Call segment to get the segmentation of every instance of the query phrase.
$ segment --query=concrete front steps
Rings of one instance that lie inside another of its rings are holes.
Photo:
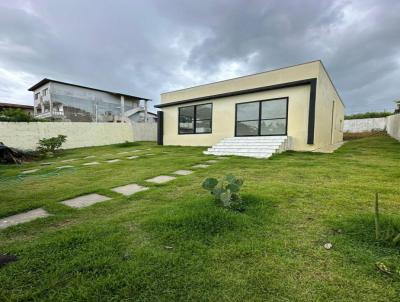
[[[288,140],[287,136],[255,136],[253,137],[234,137],[226,138],[221,141],[204,152],[204,154],[221,155],[231,155],[251,157],[260,158],[267,158],[271,156],[275,153],[279,153],[285,151],[287,148],[287,144]]]

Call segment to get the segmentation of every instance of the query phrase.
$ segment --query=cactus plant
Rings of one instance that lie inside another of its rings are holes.
[[[203,181],[202,186],[205,189],[211,192],[215,199],[217,201],[221,203],[221,205],[227,208],[238,210],[243,210],[243,203],[239,193],[240,189],[243,184],[243,179],[237,178],[229,173],[225,177],[218,181],[218,179],[214,178],[208,178]]]

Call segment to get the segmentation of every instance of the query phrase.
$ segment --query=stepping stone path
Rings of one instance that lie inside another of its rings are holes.
[[[50,216],[48,212],[41,208],[37,208],[39,209],[32,210],[22,213],[7,217],[6,218],[0,219],[0,229],[4,229],[11,226],[19,224],[28,222],[34,220],[38,218],[42,218]]]
[[[209,167],[209,165],[203,164],[198,164],[191,167],[194,168],[205,168]]]
[[[119,162],[121,160],[119,159],[112,159],[110,160],[105,161],[109,163]]]
[[[93,193],[94,194],[90,194],[81,196],[75,198],[62,201],[61,203],[70,207],[77,208],[81,208],[89,206],[97,203],[106,201],[111,199],[111,198],[99,194]]]
[[[62,169],[73,168],[73,166],[71,165],[67,165],[63,166],[55,167],[58,169]]]
[[[193,171],[187,170],[178,170],[174,172],[173,173],[173,174],[180,175],[188,175],[193,173]]]
[[[131,156],[127,157],[127,159],[134,159],[140,157],[138,156]]]
[[[90,162],[89,163],[85,163],[82,165],[86,166],[97,165],[100,163],[98,162]]]
[[[29,170],[26,170],[21,172],[21,174],[30,174],[35,172],[39,170],[40,169],[33,169]]]
[[[77,159],[68,159],[60,161],[63,162],[63,163],[75,161]]]
[[[177,178],[172,176],[168,176],[160,175],[162,176],[158,176],[150,179],[145,180],[148,182],[157,183],[159,184],[168,182],[173,180]]]
[[[113,191],[124,195],[127,196],[134,194],[138,192],[144,191],[149,189],[148,187],[144,187],[136,184],[130,184],[126,185],[118,187],[111,189]]]
[[[216,163],[218,162],[218,160],[209,160],[207,161],[205,162],[207,163],[211,163],[209,164]]]

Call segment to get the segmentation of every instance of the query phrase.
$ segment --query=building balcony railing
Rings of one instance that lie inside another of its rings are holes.
[[[55,111],[51,112],[38,113],[34,116],[37,118],[47,118],[57,116],[64,116],[64,112],[62,111]]]

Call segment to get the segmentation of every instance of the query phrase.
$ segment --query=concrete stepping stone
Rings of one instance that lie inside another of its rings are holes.
[[[73,159],[75,158],[71,159],[68,159],[60,161],[64,163],[71,162],[76,160],[78,159]]]
[[[127,159],[134,159],[140,157],[138,156],[131,156],[127,157]]]
[[[173,180],[177,178],[176,177],[170,176],[160,175],[162,176],[157,176],[153,178],[145,180],[148,182],[157,183],[159,184],[168,182]]]
[[[209,160],[207,161],[205,162],[207,163],[211,163],[209,164],[216,163],[218,162],[218,160]]]
[[[82,164],[85,166],[97,165],[100,163],[98,162],[90,162]]]
[[[92,155],[91,156],[87,156],[83,158],[85,159],[94,158],[97,156]]]
[[[174,172],[173,173],[173,174],[180,175],[188,175],[193,173],[193,171],[189,170],[178,170]]]
[[[75,198],[62,201],[61,203],[70,207],[77,208],[82,208],[90,206],[97,203],[107,201],[111,199],[111,198],[99,194],[93,193],[94,194],[90,194],[81,196]]]
[[[142,186],[135,184],[130,184],[126,185],[110,189],[113,191],[124,195],[127,196],[134,194],[138,192],[144,191],[150,189],[147,187]]]
[[[191,167],[194,168],[205,168],[209,167],[209,165],[203,164],[198,164]]]
[[[109,163],[113,163],[121,161],[120,159],[110,159],[112,160],[108,160],[105,162]]]
[[[37,208],[39,209],[32,210],[22,213],[11,216],[1,219],[0,220],[0,229],[4,229],[8,227],[28,222],[34,220],[38,218],[42,218],[50,216],[48,212],[41,208]]]
[[[66,169],[75,167],[71,165],[70,165],[67,165],[63,166],[55,167],[58,169]]]
[[[46,166],[54,164],[54,162],[47,162],[39,164],[42,166]]]
[[[30,174],[35,172],[39,170],[40,169],[33,169],[29,170],[26,170],[21,172],[21,174]]]

